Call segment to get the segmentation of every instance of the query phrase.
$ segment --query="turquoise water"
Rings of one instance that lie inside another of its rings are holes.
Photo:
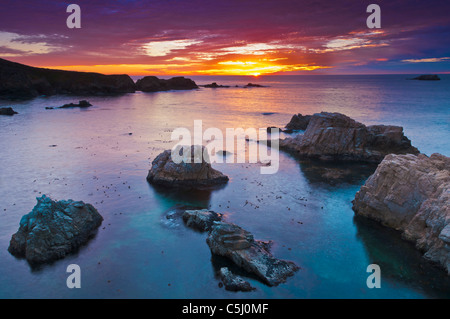
[[[260,175],[260,164],[213,164],[230,177],[229,185],[214,191],[181,192],[155,188],[147,183],[146,176],[154,157],[174,144],[170,139],[171,132],[178,127],[192,128],[194,120],[202,120],[204,128],[264,128],[268,126],[284,126],[294,113],[310,114],[322,111],[340,112],[366,124],[386,124],[401,125],[414,145],[427,155],[438,152],[450,157],[450,76],[443,75],[440,82],[407,81],[408,75],[386,76],[290,76],[244,77],[192,77],[199,84],[245,85],[249,82],[267,85],[263,88],[230,88],[172,92],[139,93],[110,97],[42,97],[27,101],[0,101],[0,106],[12,106],[19,114],[12,117],[0,117],[0,149],[0,298],[425,298],[450,297],[450,282],[445,272],[426,262],[410,243],[401,240],[400,235],[371,221],[354,217],[350,202],[375,167],[358,165],[334,166],[300,161],[280,151],[280,170],[275,175]],[[223,261],[213,258],[205,241],[206,235],[185,228],[180,220],[168,220],[165,215],[182,205],[210,208],[225,214],[225,218],[252,232],[257,239],[274,241],[272,252],[276,257],[295,261],[302,269],[278,287],[268,287],[253,278],[248,279],[257,289],[250,293],[232,293],[218,287],[215,270]],[[30,212],[41,193],[56,199],[82,200],[94,205],[105,219],[95,238],[74,255],[37,269],[31,269],[25,261],[14,258],[7,251],[11,235],[17,231],[21,216]],[[81,266],[82,289],[66,288],[66,267],[73,262]],[[373,263],[381,265],[381,289],[366,288],[367,266]],[[45,106],[57,106],[87,98],[94,106],[85,110],[75,109],[45,110]],[[330,180],[322,174],[331,170],[347,172],[342,178]]]

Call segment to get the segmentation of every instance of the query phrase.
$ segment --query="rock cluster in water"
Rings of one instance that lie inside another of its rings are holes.
[[[92,106],[92,104],[85,100],[80,100],[78,104],[73,103],[65,104],[59,107],[60,108],[75,108],[73,107],[86,108]]]
[[[294,137],[280,140],[280,148],[293,152],[301,157],[317,159],[327,161],[360,161],[378,163],[388,154],[419,154],[419,151],[411,145],[411,141],[403,134],[403,128],[398,126],[375,125],[367,126],[352,119],[345,115],[338,113],[333,113],[323,112],[314,114],[310,119],[304,134],[300,134]]]
[[[152,162],[152,166],[148,174],[147,179],[150,183],[171,187],[196,188],[215,186],[227,183],[229,179],[227,176],[211,167],[205,147],[198,145],[197,146],[191,145],[191,153],[187,161],[183,161],[180,163],[175,163],[172,159],[171,150],[167,150],[158,155]],[[195,164],[196,158],[200,158],[200,162]],[[182,147],[180,153],[181,155],[183,151]]]
[[[368,217],[378,221],[387,226],[401,231],[405,239],[413,241],[420,250],[424,252],[425,257],[440,264],[450,273],[450,158],[439,154],[434,154],[429,157],[422,155],[388,155],[379,165],[375,172],[366,182],[357,193],[353,202],[353,208],[356,214]]]
[[[31,265],[45,263],[62,258],[75,251],[89,240],[103,221],[102,217],[94,207],[81,201],[66,200],[54,201],[44,195],[37,199],[37,204],[29,214],[23,216],[20,222],[19,230],[12,236],[8,250],[12,254],[18,257],[25,258]]]
[[[198,87],[196,83],[190,79],[182,77],[175,77],[167,80],[163,79],[160,79],[155,76],[147,76],[138,80],[136,83],[136,89],[140,91],[147,92],[152,92],[174,90],[186,90],[197,89]]]
[[[186,210],[183,214],[183,219],[188,227],[203,231],[208,231],[208,236],[206,241],[210,249],[213,254],[225,257],[232,261],[235,265],[256,276],[269,286],[275,286],[286,281],[288,277],[293,275],[299,268],[294,262],[277,259],[270,253],[270,243],[255,240],[251,233],[234,224],[222,221],[222,215],[210,210],[204,209],[202,210]],[[234,290],[249,291],[253,289],[250,284],[241,278],[233,274],[227,269],[221,268],[219,275],[227,289]]]

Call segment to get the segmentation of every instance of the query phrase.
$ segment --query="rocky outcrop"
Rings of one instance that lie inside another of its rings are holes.
[[[425,257],[440,264],[450,273],[450,158],[435,153],[429,157],[421,155],[388,155],[379,165],[375,172],[366,182],[357,193],[353,202],[353,208],[356,214],[368,217],[381,222],[386,226],[396,229],[402,232],[404,238],[414,242],[419,249],[423,251]]]
[[[68,254],[75,251],[89,240],[95,232],[97,228],[101,225],[103,218],[93,206],[80,201],[66,200],[56,202],[44,195],[37,199],[37,204],[29,214],[23,216],[20,222],[19,230],[12,236],[8,250],[13,255],[24,258],[31,264],[41,264],[65,257]]]
[[[11,116],[15,114],[19,114],[10,107],[5,107],[7,108],[0,108],[0,115],[4,115]]]
[[[248,84],[244,86],[244,88],[257,87],[265,87],[263,86],[258,84],[248,83]]]
[[[195,82],[190,79],[182,77],[176,77],[166,80],[158,78],[154,76],[147,76],[141,79],[136,82],[136,86],[137,90],[145,92],[152,92],[174,90],[186,90],[197,89],[198,87]]]
[[[312,116],[311,115],[307,115],[303,116],[300,112],[299,114],[294,114],[289,123],[285,127],[288,132],[290,131],[297,130],[306,130],[307,127]]]
[[[40,95],[73,94],[83,95],[102,94],[131,93],[135,92],[135,82],[127,75],[105,75],[97,73],[77,72],[30,67],[25,65],[0,59],[0,97],[5,98],[32,98]]]
[[[388,154],[419,154],[419,151],[411,145],[411,141],[403,134],[403,128],[398,126],[393,126],[377,125],[367,126],[339,113],[333,113],[322,112],[313,115],[310,120],[305,133],[289,138],[280,141],[280,148],[293,152],[301,157],[308,158],[312,158],[327,161],[358,161],[378,163]]]
[[[200,210],[185,210],[182,216],[183,220],[187,226],[195,229],[201,231],[209,231],[216,220],[217,221],[221,221],[222,217],[222,214],[219,214],[213,211],[210,211],[206,209]]]
[[[288,277],[293,275],[299,268],[295,263],[288,261],[277,259],[271,254],[267,243],[255,240],[252,234],[238,226],[230,223],[220,222],[215,222],[211,229],[207,239],[207,243],[212,253],[216,255],[227,257],[237,265],[247,271],[254,274],[269,286],[275,286],[285,281]]]
[[[202,86],[206,88],[229,88],[230,86],[223,85],[219,85],[215,82],[214,82],[210,84],[202,85]]]
[[[416,80],[431,81],[437,81],[441,80],[438,75],[420,75],[420,76],[413,78],[412,79],[412,80]]]
[[[172,159],[171,150],[167,150],[160,154],[153,160],[151,168],[146,179],[151,183],[171,187],[196,188],[210,187],[227,183],[229,179],[227,176],[212,168],[205,147],[197,145],[197,146],[192,145],[190,155],[186,156],[186,160],[176,163]],[[180,153],[182,156],[183,150],[181,147]]]
[[[222,281],[224,285],[226,290],[231,291],[241,291],[246,292],[250,291],[255,290],[255,288],[251,286],[251,284],[243,279],[241,277],[234,274],[226,267],[222,267],[219,271],[219,276]]]
[[[61,108],[72,108],[76,107],[85,108],[92,106],[89,102],[85,100],[80,100],[78,104],[71,103],[67,104],[63,104],[65,105],[58,107]]]

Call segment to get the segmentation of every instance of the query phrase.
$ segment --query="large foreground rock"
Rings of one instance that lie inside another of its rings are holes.
[[[343,114],[322,112],[314,114],[311,118],[304,134],[289,138],[280,141],[280,148],[297,153],[300,157],[311,158],[327,161],[361,161],[377,163],[381,161],[387,154],[419,154],[419,151],[411,145],[411,141],[403,134],[403,128],[398,126],[393,126],[377,125],[367,126],[354,120]]]
[[[189,90],[198,88],[197,84],[192,80],[187,78],[181,77],[176,77],[166,80],[157,78],[156,76],[147,76],[141,79],[136,82],[136,86],[137,90],[145,92],[152,92],[172,90]]]
[[[191,153],[189,159],[180,163],[175,163],[172,159],[171,150],[167,150],[160,154],[153,160],[151,168],[146,179],[151,183],[171,187],[198,188],[214,186],[224,184],[228,182],[229,178],[225,175],[211,167],[208,157],[204,157],[207,153],[204,146],[193,146],[191,148]],[[199,163],[195,163],[195,158],[200,158]],[[203,155],[203,157],[198,157]]]
[[[366,182],[357,193],[353,202],[353,208],[356,214],[365,216],[381,222],[385,225],[401,231],[405,239],[415,242],[417,248],[423,251],[426,258],[439,263],[450,273],[450,158],[439,154],[434,154],[429,157],[421,155],[388,155],[380,164],[375,172]]]
[[[266,243],[254,240],[253,235],[247,231],[236,225],[230,223],[220,222],[215,222],[211,229],[207,239],[207,243],[212,253],[218,255],[226,257],[245,270],[256,275],[264,282],[270,286],[275,286],[286,281],[287,277],[292,276],[299,268],[295,263],[288,261],[277,259],[272,256]]]
[[[30,98],[42,95],[67,94],[77,94],[81,95],[100,94],[132,93],[135,92],[135,82],[127,75],[105,75],[97,73],[79,72],[48,69],[32,67],[2,59],[0,59],[0,97],[7,98]]]
[[[19,230],[12,236],[8,250],[12,254],[18,257],[26,258],[30,264],[39,264],[59,259],[76,250],[82,245],[86,243],[95,232],[97,228],[101,225],[103,218],[92,205],[80,201],[64,200],[57,202],[44,195],[37,199],[37,204],[29,214],[23,216],[20,222]]]

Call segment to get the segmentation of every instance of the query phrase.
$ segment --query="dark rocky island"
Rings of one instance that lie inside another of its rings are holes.
[[[136,83],[136,89],[140,91],[147,92],[152,92],[174,90],[189,90],[198,88],[197,84],[192,80],[187,78],[181,77],[174,77],[168,80],[160,79],[155,76],[147,76],[138,80]]]
[[[310,119],[304,134],[300,134],[294,137],[280,140],[280,148],[294,153],[300,157],[306,158],[317,159],[325,161],[356,161],[376,163],[380,163],[387,154],[419,154],[419,151],[411,145],[411,141],[403,134],[403,128],[398,126],[393,126],[377,125],[367,126],[339,113],[331,113],[324,112],[314,114]]]
[[[438,75],[421,75],[419,76],[411,79],[414,80],[431,81],[437,81],[441,80]]]
[[[450,158],[439,154],[434,154],[429,157],[422,154],[418,155],[396,155],[390,154],[379,165],[375,172],[366,182],[356,194],[353,204],[355,214],[379,221],[384,225],[395,229],[401,232],[404,239],[414,242],[417,248],[423,252],[426,258],[441,265],[450,274]]]
[[[11,116],[15,114],[18,114],[18,112],[14,111],[11,107],[8,107],[4,108],[0,108],[0,115],[4,115]]]
[[[170,187],[193,188],[201,188],[222,185],[228,182],[229,178],[220,172],[212,168],[208,159],[204,157],[207,153],[204,146],[196,146],[192,145],[191,148],[190,160],[185,162],[175,163],[172,159],[171,150],[167,150],[157,156],[152,162],[152,166],[148,174],[147,179],[150,183]],[[194,163],[196,157],[197,155],[200,159],[199,163]],[[181,147],[180,154],[182,154],[183,150]]]
[[[23,216],[20,222],[19,230],[12,236],[8,250],[12,254],[20,258],[24,258],[32,265],[36,265],[60,259],[73,252],[83,245],[94,235],[97,228],[101,225],[103,218],[93,206],[80,201],[64,200],[56,202],[44,195],[37,199],[37,204],[29,214]]]
[[[64,105],[59,107],[60,108],[75,108],[73,107],[86,108],[92,106],[92,104],[85,100],[80,100],[78,104],[73,103],[65,104]]]
[[[258,84],[249,83],[243,87],[245,88],[258,87],[258,88],[265,87],[263,86]]]
[[[135,92],[136,88],[134,81],[127,75],[105,75],[97,73],[93,73],[69,71],[57,70],[33,67],[0,59],[0,98],[31,98],[43,95],[70,94],[85,95],[106,94],[129,93]]]
[[[202,86],[202,87],[209,88],[228,88],[231,86],[219,85],[215,82],[212,82],[214,83],[203,85]]]

